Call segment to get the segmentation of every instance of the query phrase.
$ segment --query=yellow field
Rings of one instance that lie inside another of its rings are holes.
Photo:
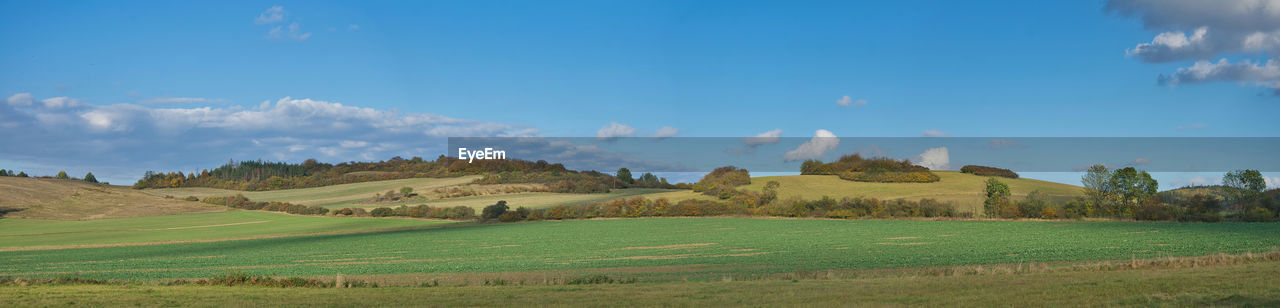
[[[148,189],[142,191],[156,195],[168,195],[180,198],[188,196],[206,197],[215,196],[227,196],[242,194],[254,201],[277,201],[330,208],[359,207],[375,207],[379,205],[359,204],[355,202],[371,198],[375,194],[393,190],[398,190],[402,187],[411,187],[418,192],[424,192],[435,188],[466,184],[478,178],[478,176],[465,176],[452,178],[416,178],[355,183],[309,188],[251,192],[202,187],[157,189]]]
[[[779,198],[799,197],[805,199],[816,199],[826,195],[837,199],[845,197],[868,197],[882,199],[904,199],[915,200],[926,198],[955,202],[959,210],[964,211],[980,212],[985,198],[984,192],[986,177],[967,174],[951,171],[933,171],[942,179],[937,183],[880,183],[858,182],[843,180],[833,175],[805,175],[752,177],[752,184],[742,187],[748,190],[760,191],[768,181],[776,181],[780,183]],[[1083,195],[1082,187],[1065,184],[1031,179],[1017,179],[997,178],[1009,185],[1014,199],[1022,198],[1032,191],[1039,190],[1056,199],[1065,199]],[[688,199],[705,199],[710,200],[714,198],[689,191],[678,191],[645,196],[651,198],[666,198],[676,201]]]

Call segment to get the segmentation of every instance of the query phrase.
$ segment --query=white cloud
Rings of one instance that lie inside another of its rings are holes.
[[[80,106],[80,101],[77,99],[66,97],[54,97],[41,100],[45,107],[51,109],[56,109],[76,107]]]
[[[286,14],[282,6],[273,6],[264,11],[255,19],[255,23],[260,25],[265,24],[275,23],[283,21]]]
[[[268,33],[268,38],[277,39],[290,39],[298,41],[303,41],[311,37],[312,33],[308,32],[302,32],[300,23],[294,22],[285,27],[281,26],[273,27]]]
[[[1148,158],[1137,158],[1131,162],[1131,165],[1144,165],[1149,163],[1152,161]]]
[[[624,124],[620,124],[616,122],[611,122],[610,124],[599,129],[596,133],[597,139],[604,140],[611,140],[622,137],[629,137],[634,135],[636,131],[635,128]]]
[[[659,129],[655,132],[654,137],[659,139],[672,137],[679,134],[680,130],[677,128],[669,126],[664,126]]]
[[[313,157],[339,161],[420,156],[431,158],[444,153],[443,143],[445,137],[522,136],[537,135],[537,129],[497,123],[454,118],[428,113],[409,113],[346,105],[341,103],[285,97],[256,107],[229,106],[221,107],[158,107],[134,104],[98,105],[82,103],[76,108],[14,108],[0,103],[0,128],[22,127],[21,134],[0,134],[0,144],[22,144],[22,147],[0,147],[0,156],[10,160],[56,166],[116,166],[114,177],[118,179],[136,178],[146,170],[191,170],[218,164],[231,159],[265,159],[298,161]],[[74,98],[43,99],[53,105],[70,105]]]
[[[1267,186],[1267,187],[1276,188],[1280,188],[1280,177],[1264,177],[1264,180]]]
[[[1174,74],[1166,76],[1162,74],[1158,79],[1159,83],[1165,85],[1194,84],[1215,81],[1250,82],[1275,89],[1280,89],[1280,61],[1273,59],[1261,65],[1256,64],[1249,60],[1244,60],[1233,64],[1225,59],[1220,59],[1216,62],[1198,61],[1192,66],[1185,68],[1179,68]]]
[[[351,24],[346,28],[350,31],[356,31],[360,29],[360,26],[356,24]]]
[[[866,99],[859,99],[854,101],[851,96],[846,95],[837,100],[837,105],[846,107],[851,106],[857,107],[860,106],[864,106],[868,103]]]
[[[14,94],[7,98],[7,103],[11,106],[20,107],[31,106],[34,100],[33,96],[29,93],[18,93]]]
[[[921,136],[924,137],[948,137],[952,135],[948,132],[943,131],[935,129],[932,129],[922,132]]]
[[[782,131],[781,129],[776,129],[768,131],[756,135],[753,137],[745,137],[743,141],[744,145],[749,147],[753,147],[766,144],[773,144],[779,142]]]
[[[915,164],[934,170],[941,170],[949,168],[949,152],[946,146],[928,149],[924,152],[917,156],[912,160]]]
[[[822,129],[815,131],[815,136],[795,149],[785,152],[782,158],[786,161],[793,161],[815,159],[823,158],[827,152],[834,150],[838,146],[840,141],[838,137],[828,130]]]
[[[1127,55],[1147,62],[1156,63],[1187,60],[1198,60],[1193,66],[1178,69],[1173,75],[1158,77],[1159,83],[1165,85],[1191,84],[1215,81],[1239,82],[1272,88],[1280,96],[1280,64],[1275,64],[1275,55],[1280,54],[1280,0],[1222,0],[1212,1],[1190,0],[1109,0],[1105,10],[1141,20],[1145,28],[1160,32],[1148,43],[1141,43],[1126,51]],[[1206,61],[1213,58],[1242,53],[1261,54],[1269,55],[1272,59],[1263,64],[1245,60],[1233,64],[1224,59],[1214,62]]]

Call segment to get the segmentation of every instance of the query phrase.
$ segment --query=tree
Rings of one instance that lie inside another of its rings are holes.
[[[1101,208],[1109,208],[1111,191],[1110,190],[1111,174],[1105,165],[1092,165],[1087,172],[1082,178],[1082,182],[1086,196],[1093,202],[1094,206]]]
[[[1118,216],[1129,216],[1134,213],[1138,205],[1149,199],[1154,197],[1158,188],[1158,183],[1145,171],[1139,171],[1132,167],[1125,167],[1127,168],[1117,169],[1112,174],[1109,183],[1109,190],[1113,192],[1114,196],[1118,198],[1118,206],[1112,214]]]
[[[1223,178],[1224,185],[1235,189],[1228,192],[1235,203],[1240,204],[1246,203],[1255,200],[1266,187],[1266,183],[1260,172],[1256,170],[1249,170],[1237,170],[1226,173]],[[1240,210],[1244,211],[1244,206],[1240,206]]]
[[[84,181],[91,183],[98,183],[97,179],[96,178],[92,173],[93,172],[88,172],[84,177]]]
[[[400,194],[404,197],[408,197],[412,195],[414,189],[411,187],[403,187],[399,190]]]
[[[55,177],[55,179],[69,179],[69,177],[65,171],[60,171]]]
[[[1011,193],[1008,185],[1000,181],[993,177],[990,177],[986,182],[986,189],[985,187],[986,198],[984,202],[984,213],[989,217],[994,217],[1001,213],[1002,208],[1009,205],[1008,197],[1009,197]]]
[[[634,183],[635,181],[629,169],[625,168],[621,168],[616,172],[616,177],[622,182],[629,185]]]
[[[496,204],[487,206],[483,208],[481,217],[486,220],[499,218],[502,214],[506,213],[509,208],[505,200],[499,200]]]
[[[658,185],[660,181],[658,177],[651,173],[646,172],[639,178],[639,182],[641,182],[647,186],[654,186]]]
[[[22,177],[25,178],[30,176],[24,172],[19,172],[17,176],[20,177]]]
[[[0,169],[0,176],[9,176],[9,172],[3,169]]]

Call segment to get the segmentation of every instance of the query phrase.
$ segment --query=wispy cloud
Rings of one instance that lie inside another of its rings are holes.
[[[921,136],[924,137],[948,137],[952,135],[948,132],[936,129],[930,129],[923,132],[922,132]]]
[[[855,107],[864,106],[868,103],[866,99],[859,99],[855,101],[851,96],[845,95],[836,101],[836,105],[848,107],[851,106]]]
[[[669,126],[664,126],[659,129],[655,132],[653,136],[654,138],[663,139],[675,136],[679,134],[680,130],[677,128]]]
[[[277,23],[283,21],[285,17],[286,13],[282,6],[273,6],[264,11],[255,19],[255,23],[261,25],[266,24]]]

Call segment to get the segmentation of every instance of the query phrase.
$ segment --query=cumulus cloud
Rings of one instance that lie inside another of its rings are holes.
[[[743,140],[744,145],[751,147],[755,147],[761,145],[770,144],[774,144],[779,142],[782,131],[781,129],[775,129],[773,130],[767,131],[756,135],[752,137],[745,137]]]
[[[846,107],[853,106],[855,107],[867,105],[867,100],[863,99],[853,100],[851,96],[846,95],[837,100],[837,105]]]
[[[53,105],[79,105],[75,108],[49,108],[45,106],[22,106],[0,105],[0,127],[24,127],[22,134],[0,134],[0,144],[20,144],[24,146],[0,147],[0,157],[35,165],[92,167],[94,174],[125,179],[137,178],[146,168],[154,170],[192,170],[196,168],[207,168],[230,159],[262,159],[298,161],[312,157],[335,161],[383,159],[395,156],[422,156],[430,158],[445,152],[442,145],[447,136],[499,136],[510,137],[536,135],[537,129],[490,122],[454,118],[428,113],[404,113],[316,100],[286,97],[250,108],[240,106],[212,107],[166,108],[134,104],[96,105],[81,103],[72,98],[56,98],[40,100]]]
[[[1249,60],[1244,60],[1233,64],[1224,59],[1220,59],[1216,62],[1197,61],[1193,66],[1179,69],[1171,75],[1162,75],[1158,76],[1158,82],[1163,85],[1194,84],[1216,81],[1249,82],[1273,88],[1280,88],[1280,61],[1273,59],[1269,60],[1264,64],[1256,64]]]
[[[941,170],[949,168],[949,152],[947,147],[937,147],[928,149],[913,159],[912,162],[916,164],[930,169],[931,170]]]
[[[34,98],[30,93],[18,93],[14,94],[7,98],[7,103],[11,106],[19,107],[32,105]]]
[[[634,135],[636,131],[635,128],[628,125],[611,122],[611,123],[597,130],[596,135],[597,139],[602,140],[612,140],[623,137],[629,137]]]
[[[260,25],[265,24],[275,23],[283,21],[286,13],[282,6],[273,6],[264,11],[255,19],[255,23]]]
[[[677,128],[669,126],[664,126],[659,129],[654,133],[653,137],[655,138],[662,139],[672,137],[679,134],[680,130]]]
[[[1267,186],[1267,187],[1276,188],[1280,188],[1280,177],[1264,177],[1265,182]]]
[[[943,131],[935,129],[932,129],[922,132],[921,136],[924,137],[948,137],[952,135],[948,132]]]
[[[1171,75],[1158,77],[1158,82],[1163,85],[1191,84],[1215,81],[1242,82],[1273,88],[1280,96],[1280,72],[1272,59],[1263,63],[1247,60],[1231,63],[1224,58],[1214,62],[1207,61],[1225,55],[1246,53],[1275,55],[1280,53],[1280,0],[1227,0],[1211,1],[1189,0],[1112,0],[1107,2],[1106,10],[1126,17],[1139,18],[1146,29],[1160,32],[1148,43],[1141,43],[1125,51],[1127,55],[1151,63],[1191,60],[1198,60],[1193,66],[1179,69]]]
[[[814,137],[792,150],[785,152],[783,156],[784,161],[793,161],[815,159],[823,158],[827,153],[833,150],[838,146],[840,141],[838,137],[830,131],[824,129],[820,129],[815,131]]]

